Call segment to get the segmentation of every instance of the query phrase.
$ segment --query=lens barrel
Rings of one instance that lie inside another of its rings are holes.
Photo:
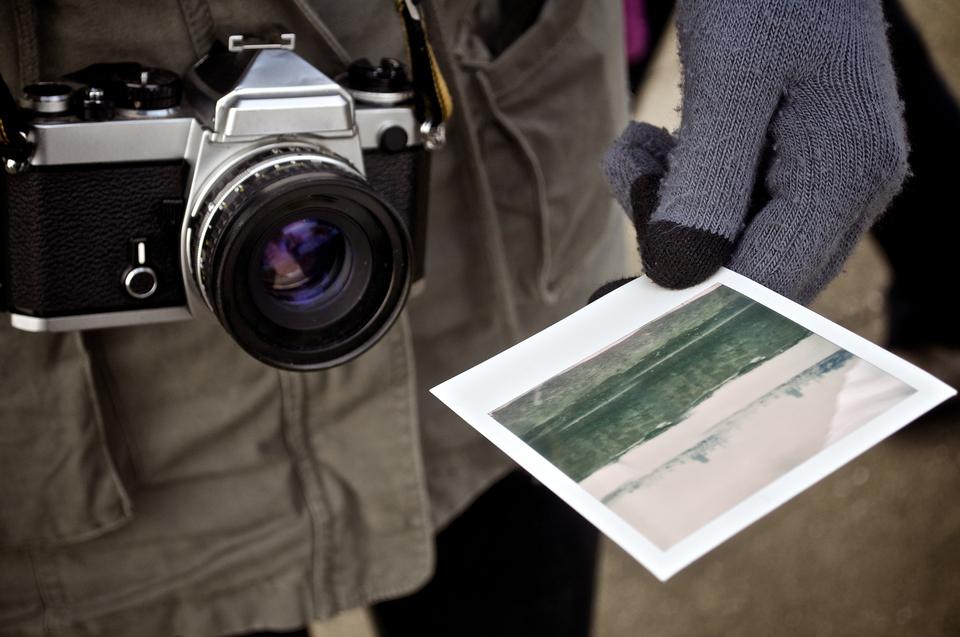
[[[189,235],[192,272],[202,297],[232,337],[253,356],[273,366],[296,370],[322,369],[343,363],[371,347],[392,326],[403,306],[410,286],[411,239],[399,216],[348,163],[317,149],[272,148],[237,164],[219,176],[191,222]]]

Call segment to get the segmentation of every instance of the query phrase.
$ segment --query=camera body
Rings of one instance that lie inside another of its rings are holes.
[[[404,305],[411,283],[422,278],[425,230],[427,159],[403,67],[386,59],[377,68],[361,60],[336,82],[293,52],[291,34],[285,44],[246,46],[238,35],[197,63],[182,80],[171,72],[133,64],[95,64],[58,82],[27,87],[21,105],[30,109],[33,154],[26,169],[6,177],[1,271],[3,300],[14,327],[30,331],[59,331],[123,326],[186,319],[209,308],[242,347],[265,362],[289,369],[316,369],[341,363],[369,347],[389,328]]]

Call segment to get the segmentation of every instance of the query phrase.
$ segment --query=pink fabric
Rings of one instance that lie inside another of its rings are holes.
[[[649,29],[646,16],[645,5],[645,0],[624,0],[624,21],[626,36],[626,50],[628,62],[633,63],[641,60],[648,54],[649,40]]]

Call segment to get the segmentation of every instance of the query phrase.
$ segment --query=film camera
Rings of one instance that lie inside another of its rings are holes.
[[[241,36],[231,36],[228,48],[220,44],[182,78],[169,71],[132,64],[96,64],[57,81],[24,87],[19,106],[29,119],[28,139],[34,146],[28,164],[6,178],[2,276],[3,302],[15,328],[32,331],[58,331],[122,326],[186,319],[209,308],[239,345],[261,361],[286,369],[319,369],[345,362],[370,347],[397,319],[413,282],[422,278],[427,157],[407,75],[402,64],[388,59],[375,66],[362,59],[334,81],[293,52],[294,35],[284,34],[282,45],[246,44]]]

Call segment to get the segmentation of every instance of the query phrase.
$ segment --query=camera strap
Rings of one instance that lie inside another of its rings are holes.
[[[178,0],[183,20],[188,32],[195,54],[198,58],[207,54],[215,39],[213,17],[208,2],[193,0]]]
[[[395,0],[395,6],[403,22],[406,43],[410,59],[412,79],[414,86],[416,115],[423,123],[421,129],[428,149],[437,148],[443,145],[445,132],[444,124],[453,113],[453,104],[449,89],[439,67],[435,54],[428,37],[427,29],[421,14],[421,0]]]
[[[33,150],[32,146],[27,137],[28,125],[18,108],[14,96],[4,78],[0,74],[0,156],[7,172],[19,172],[26,164]],[[19,71],[21,84],[35,83],[38,79],[39,55],[36,8],[31,0],[16,0],[12,4],[18,51]]]
[[[32,146],[28,140],[27,135],[28,126],[22,117],[15,100],[5,80],[0,74],[0,156],[4,161],[4,167],[9,172],[18,172],[21,166],[27,162],[32,152]]]

